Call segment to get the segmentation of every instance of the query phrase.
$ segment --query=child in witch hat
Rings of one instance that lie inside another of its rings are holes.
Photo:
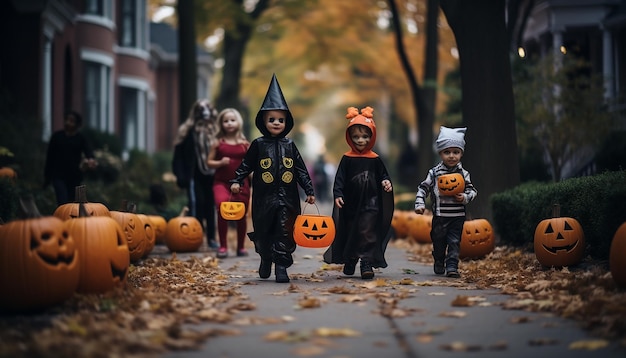
[[[376,140],[376,128],[373,118],[373,110],[370,106],[363,108],[360,114],[356,107],[349,107],[346,117],[349,121],[345,134],[346,140],[351,149],[343,155],[337,169],[333,189],[334,204],[333,217],[337,231],[335,239],[324,255],[324,261],[328,263],[344,263],[343,274],[354,275],[356,264],[360,259],[360,273],[362,279],[372,279],[374,275],[373,268],[388,267],[384,255],[390,237],[389,232],[394,209],[393,193],[391,180],[383,161],[372,149]]]
[[[295,251],[296,245],[293,235],[294,223],[301,210],[298,184],[302,188],[307,196],[305,201],[310,204],[315,203],[314,189],[308,171],[295,143],[286,136],[294,126],[294,119],[288,107],[278,82],[274,73],[263,103],[255,119],[255,124],[263,136],[253,140],[242,162],[236,171],[230,188],[233,193],[238,193],[244,180],[252,173],[252,216],[254,231],[248,234],[255,246],[255,250],[260,256],[259,277],[268,278],[271,274],[271,265],[275,264],[275,282],[290,282],[287,270],[293,263],[292,253]]]

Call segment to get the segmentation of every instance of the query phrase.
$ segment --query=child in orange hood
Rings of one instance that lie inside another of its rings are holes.
[[[380,157],[373,150],[376,138],[376,128],[373,118],[373,109],[369,106],[362,109],[360,115],[357,108],[349,107],[346,116],[349,122],[346,132],[346,140],[351,149],[344,154],[338,166],[333,188],[334,203],[333,216],[337,232],[334,242],[324,254],[324,261],[328,263],[344,263],[343,274],[353,275],[358,261],[360,260],[360,271],[362,279],[372,279],[374,275],[373,268],[382,268],[387,267],[384,254],[389,238],[390,225],[393,214],[393,197],[392,184],[386,168]]]

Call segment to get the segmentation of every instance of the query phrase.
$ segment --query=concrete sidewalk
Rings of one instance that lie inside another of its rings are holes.
[[[236,335],[221,335],[210,339],[200,351],[170,352],[165,357],[351,357],[359,358],[380,357],[390,358],[401,357],[557,357],[562,354],[569,358],[584,357],[626,357],[626,349],[615,342],[604,348],[593,350],[569,349],[571,343],[596,339],[578,327],[576,322],[544,314],[520,311],[504,310],[498,304],[510,298],[493,290],[475,290],[459,279],[451,279],[433,274],[432,267],[412,261],[409,254],[390,244],[386,254],[389,267],[376,271],[375,280],[360,280],[358,265],[355,276],[344,276],[339,265],[325,265],[322,260],[323,249],[298,248],[294,255],[295,263],[288,271],[292,281],[287,284],[275,283],[273,273],[269,279],[260,279],[257,273],[259,258],[253,251],[249,257],[231,257],[220,261],[220,267],[231,282],[239,286],[238,290],[256,305],[256,309],[238,313],[234,322],[227,324],[210,324],[202,326],[237,331]],[[459,301],[474,303],[469,306],[453,306],[451,302],[460,296]]]

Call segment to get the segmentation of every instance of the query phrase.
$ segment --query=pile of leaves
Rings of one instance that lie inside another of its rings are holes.
[[[212,322],[229,323],[238,311],[253,309],[221,273],[214,258],[191,258],[186,261],[178,260],[174,254],[171,258],[148,258],[137,266],[131,266],[126,287],[98,295],[76,295],[62,305],[45,312],[27,315],[12,315],[3,317],[0,321],[0,356],[22,356],[53,357],[66,356],[103,357],[119,356],[132,357],[150,357],[172,350],[186,350],[199,348],[210,336],[236,334],[225,329],[194,330],[191,323]]]
[[[512,309],[536,312],[549,312],[562,317],[576,320],[585,329],[595,336],[610,340],[620,340],[622,345],[626,345],[626,290],[617,286],[611,275],[606,262],[595,262],[588,258],[576,267],[546,268],[541,266],[533,253],[511,247],[498,247],[483,259],[461,261],[460,268],[463,281],[480,289],[496,289],[512,297],[503,304],[503,309]],[[403,243],[404,247],[415,256],[413,260],[432,265],[431,245]]]

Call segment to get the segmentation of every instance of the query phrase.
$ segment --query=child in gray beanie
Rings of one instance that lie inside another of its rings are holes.
[[[465,205],[472,201],[478,193],[472,184],[469,172],[463,168],[460,160],[464,153],[465,147],[465,133],[467,128],[449,128],[441,126],[439,135],[435,144],[435,149],[442,161],[429,170],[426,177],[419,185],[415,201],[415,212],[422,215],[425,210],[425,198],[430,195],[433,215],[431,237],[433,244],[434,272],[439,275],[445,274],[449,277],[460,277],[458,269],[460,241],[464,222],[466,218]],[[448,180],[458,183],[459,188],[450,185]],[[456,178],[448,174],[458,174]]]

